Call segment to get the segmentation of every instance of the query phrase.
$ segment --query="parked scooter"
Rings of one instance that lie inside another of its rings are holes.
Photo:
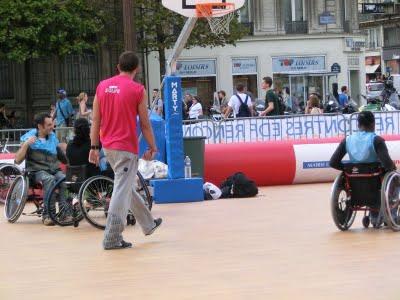
[[[368,97],[364,95],[360,95],[367,101],[367,104],[360,107],[359,109],[360,113],[362,111],[373,111],[371,112],[378,111],[394,111],[397,109],[396,108],[389,104],[387,100],[388,99],[384,100],[382,96],[374,97]]]

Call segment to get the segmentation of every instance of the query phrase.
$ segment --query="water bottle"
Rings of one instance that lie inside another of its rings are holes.
[[[187,157],[186,155],[184,162],[184,170],[185,178],[191,178],[191,160],[188,155]]]

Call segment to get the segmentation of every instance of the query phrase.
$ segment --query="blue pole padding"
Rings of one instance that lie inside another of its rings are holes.
[[[163,94],[165,106],[166,136],[166,149],[168,169],[168,179],[178,179],[184,177],[184,161],[183,140],[182,117],[182,102],[181,79],[180,77],[172,76],[166,76],[164,83],[164,94]]]

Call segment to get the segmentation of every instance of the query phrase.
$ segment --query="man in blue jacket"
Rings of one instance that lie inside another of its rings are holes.
[[[350,163],[371,163],[380,162],[385,172],[396,170],[396,167],[392,159],[390,158],[386,144],[383,138],[375,134],[375,119],[373,113],[369,111],[363,111],[358,116],[358,125],[359,131],[342,140],[332,157],[330,161],[330,166],[338,170],[344,170],[344,165],[342,160],[346,153],[349,155]],[[379,213],[375,212],[371,212],[371,223],[374,224],[378,223]]]

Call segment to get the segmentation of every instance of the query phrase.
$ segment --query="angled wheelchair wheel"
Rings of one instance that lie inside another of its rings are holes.
[[[63,226],[70,226],[75,224],[83,219],[83,215],[80,209],[76,210],[74,207],[74,202],[77,202],[78,198],[78,194],[71,191],[68,186],[65,182],[65,177],[56,182],[50,190],[48,194],[48,198],[45,200],[48,204],[48,210],[49,216],[56,225]]]
[[[21,175],[21,171],[20,168],[13,164],[4,163],[0,163],[0,202],[5,204],[7,195],[12,183],[16,178],[19,175]]]
[[[136,192],[138,192],[140,194],[144,201],[148,209],[151,210],[152,208],[153,200],[147,184],[145,180],[139,171],[137,172],[136,181]]]
[[[86,180],[81,187],[79,193],[79,199],[82,213],[84,217],[90,224],[99,229],[104,230],[106,225],[107,214],[113,190],[113,180],[108,177],[99,175],[92,177]]]
[[[383,181],[382,185],[381,194],[381,209],[383,213],[384,219],[387,225],[394,231],[400,231],[400,173],[393,171],[386,174]]]
[[[342,172],[341,174],[337,176],[335,180],[332,188],[331,197],[331,212],[333,220],[338,229],[345,231],[349,229],[352,225],[356,216],[356,211],[353,211],[349,204],[349,197],[344,187],[344,176]]]
[[[24,209],[26,203],[28,191],[29,183],[28,179],[21,175],[18,175],[12,183],[6,197],[5,210],[5,216],[10,223],[16,222],[22,213]]]

